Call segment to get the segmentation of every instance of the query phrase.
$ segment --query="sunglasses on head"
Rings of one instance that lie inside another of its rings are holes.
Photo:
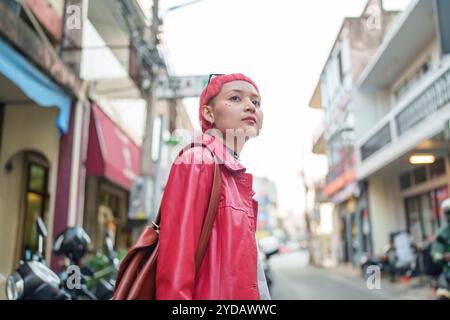
[[[223,76],[226,74],[210,74],[208,80],[207,84],[206,86],[208,87],[212,79],[219,76]]]
[[[208,80],[208,81],[205,88],[206,88],[206,94],[208,91],[209,85],[212,79],[216,77],[226,75],[224,74],[210,74]]]

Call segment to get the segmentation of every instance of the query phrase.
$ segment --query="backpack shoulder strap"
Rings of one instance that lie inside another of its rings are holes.
[[[196,275],[198,272],[207,248],[209,241],[213,225],[217,212],[220,199],[222,179],[221,176],[221,170],[218,159],[217,157],[205,143],[199,142],[192,142],[185,147],[180,151],[179,155],[191,148],[200,146],[205,148],[209,150],[213,156],[215,161],[215,165],[212,189],[210,196],[209,203],[206,215],[204,219],[201,234],[196,253],[195,261],[196,267]],[[153,226],[158,230],[159,228],[161,216],[161,208],[160,206],[155,222],[152,222]]]

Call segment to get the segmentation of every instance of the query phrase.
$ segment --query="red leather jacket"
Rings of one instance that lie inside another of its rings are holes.
[[[258,203],[253,197],[255,193],[252,189],[253,178],[251,174],[245,173],[246,169],[229,152],[225,145],[214,137],[203,133],[195,141],[203,141],[221,161],[222,186],[218,212],[212,229],[210,241],[197,277],[195,273],[195,254],[200,236],[203,219],[206,213],[213,180],[214,168],[214,160],[210,151],[203,147],[194,147],[182,153],[172,166],[161,204],[160,244],[156,276],[156,299],[187,299],[248,300],[259,299],[257,275],[257,246],[255,236],[257,219]]]

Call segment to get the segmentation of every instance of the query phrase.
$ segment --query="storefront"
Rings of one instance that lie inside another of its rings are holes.
[[[339,231],[340,229],[341,254],[340,252],[341,262],[348,262],[352,263],[355,259],[356,252],[357,248],[355,245],[357,242],[359,232],[357,220],[356,201],[355,197],[350,197],[343,202],[337,205],[338,215],[340,224]]]
[[[351,263],[358,263],[360,256],[370,250],[370,228],[369,213],[364,196],[364,189],[361,189],[356,180],[355,171],[351,168],[325,187],[324,194],[334,205],[334,219],[335,229],[337,233],[335,238],[339,242],[334,244],[337,251],[336,255],[338,262]]]
[[[104,242],[104,235],[107,229],[115,236],[115,244],[117,249],[128,249],[132,244],[132,232],[128,218],[129,193],[132,186],[133,179],[139,175],[140,165],[140,148],[113,121],[99,106],[93,103],[90,118],[87,169],[87,175],[84,219],[84,228],[92,239],[91,250],[102,251]]]
[[[49,77],[30,62],[6,41],[0,38],[0,257],[0,275],[9,274],[22,256],[33,254],[37,244],[35,223],[38,216],[43,218],[50,233],[56,220],[62,216],[67,215],[67,211],[55,211],[55,203],[59,193],[58,182],[61,153],[61,138],[69,131],[72,108],[72,97]],[[47,259],[51,248],[51,235],[45,250]]]
[[[404,203],[406,218],[407,231],[410,233],[415,244],[423,246],[424,242],[433,240],[439,229],[443,225],[445,220],[441,207],[442,202],[449,197],[449,192],[447,178],[447,164],[445,158],[438,158],[433,164],[420,166],[417,168],[404,172],[400,177],[400,186],[404,194]],[[419,189],[423,189],[418,192],[414,193],[414,189]]]

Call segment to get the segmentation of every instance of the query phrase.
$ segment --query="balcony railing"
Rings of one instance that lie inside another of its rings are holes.
[[[414,128],[427,118],[435,113],[450,102],[450,58],[443,61],[442,67],[433,74],[431,74],[418,83],[416,89],[412,91],[394,108],[371,128],[366,136],[357,141],[361,159],[363,161],[379,151],[411,129]]]
[[[390,128],[389,123],[383,127],[376,133],[365,143],[362,145],[361,150],[361,156],[362,160],[364,160],[391,142],[391,132]]]
[[[450,101],[450,69],[432,84],[417,98],[396,116],[397,132],[399,136],[419,123],[428,116],[432,114],[442,107]]]

